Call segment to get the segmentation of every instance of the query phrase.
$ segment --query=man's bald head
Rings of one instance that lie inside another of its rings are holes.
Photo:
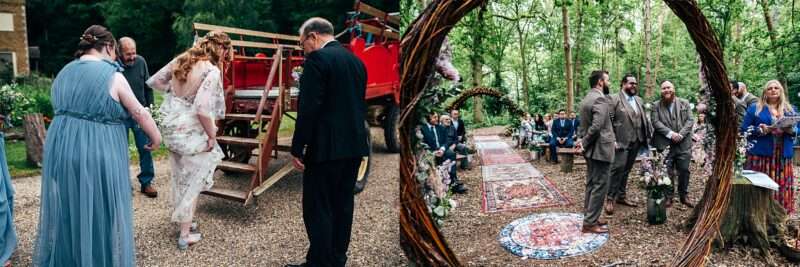
[[[127,37],[123,37],[119,39],[120,49],[120,53],[123,63],[127,66],[131,66],[135,63],[136,55],[137,57],[136,44],[133,38]]]

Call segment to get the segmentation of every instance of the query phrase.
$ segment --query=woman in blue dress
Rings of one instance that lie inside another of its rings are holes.
[[[0,262],[5,266],[10,266],[10,258],[16,248],[17,242],[17,238],[15,228],[13,222],[13,199],[14,191],[10,179],[10,175],[5,154],[5,150],[4,135],[2,131],[4,121],[2,115],[0,115]]]
[[[131,116],[141,125],[152,142],[145,147],[152,150],[160,145],[161,137],[151,116],[138,102],[125,79],[114,62],[116,42],[112,34],[103,26],[93,25],[86,30],[80,38],[76,59],[65,66],[58,74],[53,82],[51,99],[55,114],[46,136],[42,174],[41,203],[38,231],[33,261],[35,266],[135,266],[135,259],[127,135],[124,120]]]

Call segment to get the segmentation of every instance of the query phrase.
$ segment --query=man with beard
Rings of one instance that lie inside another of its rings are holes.
[[[581,139],[577,143],[578,149],[582,151],[587,163],[587,178],[584,205],[584,215],[582,233],[603,233],[608,232],[607,222],[600,219],[603,207],[603,203],[608,191],[609,169],[611,163],[614,159],[614,147],[615,139],[611,119],[611,111],[610,101],[603,91],[608,92],[608,75],[606,71],[592,71],[588,81],[592,87],[580,104],[580,123],[577,136]]]
[[[748,92],[746,84],[742,82],[737,82],[738,88],[734,93],[737,98],[745,103],[745,108],[748,108],[749,106],[758,102],[759,98],[753,95]]]
[[[654,130],[652,143],[659,152],[669,147],[669,152],[667,160],[670,163],[669,170],[676,169],[678,178],[678,191],[681,203],[691,208],[693,205],[688,198],[688,186],[690,174],[689,168],[691,157],[692,138],[691,137],[694,120],[688,101],[675,96],[675,89],[673,84],[670,80],[666,80],[661,83],[661,99],[652,104],[653,108],[651,118]],[[671,185],[673,189],[667,192],[667,207],[671,207],[674,194],[675,181],[674,179],[675,175],[669,175],[673,177]]]
[[[611,99],[612,111],[612,119],[616,141],[615,156],[611,171],[611,177],[605,211],[607,215],[612,215],[614,211],[614,203],[636,208],[637,204],[626,197],[626,191],[628,178],[639,151],[642,147],[646,147],[652,131],[650,122],[645,115],[645,111],[641,98],[637,96],[638,90],[636,78],[630,74],[626,74],[621,81],[621,88],[618,94],[612,95]]]
[[[119,39],[120,49],[120,64],[123,68],[123,74],[128,82],[135,96],[142,106],[149,107],[154,103],[153,90],[144,83],[150,78],[147,64],[144,58],[137,54],[135,41],[129,37],[123,37]],[[132,130],[139,157],[140,171],[138,177],[141,187],[141,192],[145,195],[152,198],[157,197],[157,192],[151,184],[155,173],[151,152],[143,146],[149,144],[150,140],[139,125],[132,119],[126,122],[128,128]]]

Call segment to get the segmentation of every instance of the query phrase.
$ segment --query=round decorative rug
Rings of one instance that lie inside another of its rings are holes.
[[[601,234],[581,233],[583,215],[575,213],[537,213],[515,220],[503,228],[500,233],[499,240],[502,246],[517,256],[544,260],[557,259],[585,254],[597,250],[610,238],[608,233]]]

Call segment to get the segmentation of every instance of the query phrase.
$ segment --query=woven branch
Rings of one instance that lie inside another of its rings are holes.
[[[697,221],[683,245],[672,261],[671,266],[704,266],[711,248],[711,244],[718,232],[720,222],[728,204],[735,151],[738,126],[735,117],[727,73],[724,63],[722,50],[711,26],[699,8],[695,0],[663,0],[685,24],[702,62],[703,70],[714,100],[717,104],[717,120],[711,122],[714,126],[717,138],[716,147],[716,155],[712,175],[707,182],[703,198],[707,200],[703,203],[702,210]]]
[[[422,93],[430,83],[433,71],[433,67],[445,37],[458,21],[470,11],[484,3],[488,0],[433,0],[412,23],[404,35],[401,44],[401,106],[403,110],[400,117],[400,143],[401,147],[400,178],[400,242],[408,259],[420,266],[461,266],[457,258],[447,244],[428,211],[417,181],[414,177],[416,162],[410,137],[417,121],[414,109]]]
[[[459,109],[468,99],[477,96],[492,96],[498,98],[502,104],[509,108],[509,112],[514,115],[521,117],[525,115],[525,112],[505,94],[498,90],[493,88],[485,87],[477,87],[464,91],[448,106],[447,110]]]

